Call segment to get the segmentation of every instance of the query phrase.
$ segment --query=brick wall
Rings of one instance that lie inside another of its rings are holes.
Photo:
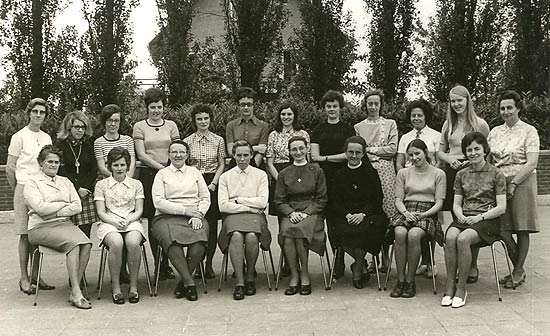
[[[550,150],[543,150],[540,154],[538,166],[537,170],[538,190],[538,195],[546,195],[550,196]],[[5,165],[0,165],[0,211],[13,210],[13,193],[7,181],[5,169]]]

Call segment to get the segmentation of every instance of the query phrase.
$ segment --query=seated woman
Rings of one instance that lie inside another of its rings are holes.
[[[82,209],[80,198],[71,181],[67,178],[57,175],[62,155],[61,150],[51,145],[45,145],[38,154],[38,161],[41,171],[25,183],[24,194],[25,201],[29,209],[29,242],[33,245],[47,247],[66,254],[67,267],[71,284],[80,284],[90,256],[91,242],[81,230],[71,222],[70,217],[79,213]],[[69,300],[73,306],[82,309],[91,309],[92,305],[83,295],[78,285],[72,285],[70,291]]]
[[[383,193],[378,173],[372,166],[368,160],[363,161],[366,151],[366,142],[361,136],[354,136],[347,138],[344,149],[348,164],[336,173],[333,188],[333,194],[329,196],[336,200],[333,205],[335,220],[334,231],[341,239],[342,246],[346,252],[354,258],[356,262],[352,264],[353,284],[355,288],[362,289],[367,278],[362,275],[371,276],[363,271],[365,265],[363,261],[366,253],[378,254],[383,243],[388,221],[382,207]]]
[[[109,248],[109,270],[111,275],[112,291],[112,299],[115,304],[124,304],[125,300],[120,288],[120,275],[122,260],[122,252],[125,245],[127,250],[130,281],[128,299],[130,303],[139,303],[139,295],[137,289],[137,281],[141,262],[140,245],[145,239],[144,231],[140,220],[143,210],[144,193],[141,182],[127,176],[132,161],[129,151],[122,147],[115,147],[107,154],[106,168],[111,172],[111,176],[96,183],[94,199],[100,220],[97,231],[100,242]]]
[[[437,219],[437,214],[441,209],[445,198],[446,184],[445,173],[440,169],[436,168],[430,164],[429,153],[426,143],[420,139],[410,141],[406,149],[408,160],[412,163],[411,167],[400,169],[397,175],[395,187],[396,207],[399,214],[390,225],[393,229],[395,234],[395,257],[398,275],[398,281],[390,296],[394,298],[402,297],[407,298],[415,297],[416,288],[414,279],[421,252],[421,239],[428,236],[443,246],[443,234],[440,223]]]
[[[190,272],[198,267],[205,255],[208,238],[208,224],[204,217],[210,205],[210,193],[202,175],[196,168],[185,165],[189,154],[189,145],[180,139],[171,142],[169,149],[170,166],[162,169],[156,174],[152,188],[153,203],[156,209],[156,215],[152,222],[152,233],[167,254],[170,261],[180,275],[180,280],[174,292],[177,299],[185,297],[190,301],[196,301],[198,297],[195,284]],[[183,247],[187,246],[187,256],[185,255]]]
[[[218,239],[220,250],[225,252],[229,247],[229,255],[235,272],[236,284],[233,294],[234,300],[241,300],[256,293],[255,282],[255,265],[259,254],[258,243],[261,243],[263,250],[270,248],[271,236],[267,226],[267,220],[264,212],[268,201],[268,183],[267,174],[263,171],[250,165],[253,154],[252,146],[244,140],[237,140],[232,147],[232,153],[237,165],[222,175],[220,179],[218,198],[219,209],[224,214],[222,227]],[[247,270],[244,274],[244,260],[246,260]]]
[[[283,242],[283,249],[291,271],[289,288],[285,291],[285,295],[294,295],[299,291],[301,295],[311,295],[311,286],[308,268],[309,249],[321,255],[325,252],[326,236],[324,230],[324,218],[322,213],[327,201],[327,190],[325,178],[323,171],[318,165],[308,163],[306,158],[309,151],[308,144],[305,138],[298,136],[290,138],[288,145],[290,154],[293,160],[293,164],[282,170],[278,176],[274,201],[277,206],[278,215],[282,217],[279,221],[279,234]]]
[[[500,238],[500,226],[499,217],[506,212],[506,179],[503,173],[486,161],[486,157],[491,151],[484,135],[478,132],[472,132],[463,137],[461,144],[462,151],[471,164],[470,166],[457,172],[454,187],[455,192],[453,210],[457,218],[448,229],[445,238],[445,256],[447,275],[446,292],[441,302],[441,306],[451,306],[457,308],[464,306],[466,302],[467,294],[465,287],[472,259],[471,246],[479,243],[490,244]],[[458,267],[458,283],[455,282]]]

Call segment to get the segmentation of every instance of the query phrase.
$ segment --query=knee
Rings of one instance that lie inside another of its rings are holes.
[[[256,234],[254,233],[247,233],[245,238],[246,244],[247,245],[258,244],[258,238]]]
[[[408,242],[411,244],[416,244],[420,245],[420,241],[423,236],[423,232],[418,230],[410,230],[408,236]]]
[[[241,246],[244,242],[244,239],[242,233],[238,232],[234,232],[231,234],[230,243],[232,245],[237,244],[241,244]]]
[[[457,247],[460,249],[469,249],[471,246],[471,239],[468,237],[464,235],[459,235],[456,240]]]
[[[397,227],[395,230],[395,241],[399,243],[406,241],[408,234],[408,232],[406,228],[402,227]]]

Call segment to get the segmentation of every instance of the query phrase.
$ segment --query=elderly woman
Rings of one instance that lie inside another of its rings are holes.
[[[355,259],[355,263],[352,264],[353,286],[358,289],[362,289],[367,278],[363,276],[364,260],[366,253],[377,254],[382,246],[387,226],[387,218],[383,211],[382,206],[383,193],[377,171],[371,166],[370,162],[362,160],[366,152],[366,142],[362,137],[352,136],[346,140],[344,148],[348,163],[336,173],[333,197],[337,200],[333,206],[333,210],[337,219],[335,229],[341,240],[341,245],[347,253]]]
[[[29,255],[34,248],[28,243],[28,208],[24,201],[23,192],[26,181],[33,175],[39,172],[39,166],[36,159],[41,148],[46,145],[52,143],[51,137],[40,129],[45,119],[49,112],[49,105],[43,98],[34,98],[28,104],[25,111],[29,119],[29,124],[17,132],[12,136],[8,150],[8,155],[6,167],[6,173],[9,185],[14,191],[13,203],[14,207],[14,221],[16,234],[19,235],[19,243],[18,247],[20,272],[19,287],[22,292],[26,294],[35,290],[31,288],[31,280],[28,273]],[[41,290],[55,289],[55,287],[48,285],[42,281],[39,285]]]
[[[127,149],[122,147],[115,147],[108,153],[106,165],[112,175],[105,179],[98,182],[96,186],[94,199],[96,203],[98,214],[101,220],[98,226],[97,234],[101,243],[109,248],[109,266],[113,294],[112,299],[115,304],[124,304],[124,297],[121,291],[119,278],[123,259],[122,255],[123,247],[127,249],[130,282],[128,296],[129,303],[139,303],[139,295],[137,289],[137,282],[141,260],[140,245],[145,239],[144,231],[140,219],[142,215],[144,194],[142,185],[139,181],[127,176],[131,161],[131,157]]]
[[[470,132],[481,132],[486,138],[489,133],[489,127],[487,123],[475,113],[472,99],[468,90],[463,85],[456,85],[449,91],[449,102],[447,114],[447,118],[443,125],[441,135],[440,145],[437,154],[440,164],[446,175],[447,183],[446,197],[443,207],[444,212],[453,210],[454,193],[453,189],[456,173],[470,164],[461,149],[461,142],[463,137]],[[468,278],[466,283],[474,283],[478,281],[479,273],[477,266],[477,261],[478,249],[474,249],[473,256]]]
[[[158,243],[151,231],[152,227],[151,223],[155,214],[155,208],[152,200],[151,189],[155,176],[159,170],[167,166],[169,157],[168,152],[168,146],[172,141],[180,138],[179,129],[174,121],[164,119],[164,114],[165,96],[164,92],[157,88],[150,88],[145,91],[143,99],[147,113],[147,118],[136,123],[133,127],[133,137],[135,144],[136,154],[140,161],[139,170],[139,179],[142,183],[145,197],[143,215],[148,221],[148,235],[153,253],[156,259],[156,251]],[[168,264],[168,259],[164,254],[160,268],[160,280],[172,279],[176,277]]]
[[[97,177],[97,162],[95,159],[92,140],[93,130],[89,119],[83,112],[71,112],[66,115],[61,124],[59,129],[57,146],[62,150],[64,161],[59,170],[59,175],[67,177],[73,184],[81,199],[82,205],[82,211],[72,219],[73,223],[78,226],[89,238],[92,224],[98,222],[99,220],[93,199],[93,195],[95,184]]]
[[[421,239],[428,236],[443,246],[443,234],[440,223],[437,219],[437,214],[441,210],[445,196],[446,184],[445,174],[442,170],[431,165],[429,157],[429,148],[422,139],[414,139],[408,145],[406,151],[412,166],[402,169],[397,173],[395,189],[396,201],[396,208],[400,215],[396,216],[390,225],[393,229],[395,234],[395,252],[398,275],[398,281],[390,296],[395,298],[399,297],[410,298],[414,297],[416,293],[416,287],[414,279],[416,269],[419,261],[421,250]]]
[[[217,223],[220,218],[220,214],[217,201],[219,178],[224,171],[226,154],[225,149],[225,142],[223,138],[215,134],[209,130],[210,124],[213,117],[213,112],[209,105],[197,104],[191,108],[191,118],[195,127],[196,131],[183,140],[189,145],[190,149],[189,160],[191,165],[198,169],[203,176],[210,192],[210,197],[212,201],[205,218],[209,225],[209,239],[207,248],[206,267],[205,277],[212,280],[215,276],[212,265],[212,261],[216,250],[217,242]],[[200,276],[197,271],[196,276]]]
[[[480,243],[490,244],[500,238],[500,224],[499,217],[506,212],[506,179],[502,172],[487,162],[485,158],[491,151],[484,135],[478,132],[473,132],[464,136],[461,143],[463,154],[470,161],[470,166],[459,171],[456,177],[454,186],[455,192],[453,209],[456,219],[447,230],[445,238],[445,258],[447,273],[446,291],[440,305],[459,308],[465,305],[467,297],[467,292],[465,287],[472,259],[471,246]],[[455,279],[458,267],[458,283]]]
[[[180,280],[174,292],[177,299],[185,297],[190,301],[196,301],[198,297],[195,284],[190,272],[198,267],[205,255],[206,245],[208,241],[208,224],[204,217],[210,205],[210,192],[200,171],[193,167],[186,165],[190,150],[189,145],[181,140],[174,140],[168,147],[171,164],[157,173],[154,180],[152,190],[153,202],[156,209],[156,215],[152,223],[152,234],[156,238],[180,276]],[[187,257],[184,251],[183,247],[187,247]]]
[[[540,140],[536,128],[524,122],[518,117],[523,108],[521,97],[516,91],[505,91],[498,98],[500,114],[505,123],[494,128],[489,134],[488,141],[491,148],[491,157],[493,164],[503,172],[506,178],[507,186],[507,197],[508,201],[506,212],[501,221],[501,235],[509,250],[514,267],[513,276],[514,281],[508,276],[501,280],[507,289],[519,286],[525,281],[526,276],[524,265],[529,249],[530,239],[529,234],[538,232],[537,199],[537,187],[536,168],[538,161]],[[512,236],[514,232],[518,238],[515,242]]]
[[[108,153],[115,147],[121,147],[126,149],[130,155],[131,161],[127,168],[129,177],[134,177],[136,162],[134,148],[134,142],[131,136],[125,135],[119,133],[120,126],[124,119],[124,116],[119,106],[112,104],[104,106],[99,117],[101,126],[104,128],[105,133],[94,141],[94,151],[99,171],[104,177],[108,177],[112,175],[112,173],[106,165]]]
[[[322,213],[327,202],[327,191],[325,177],[322,169],[318,165],[307,163],[307,154],[309,150],[308,143],[305,138],[297,136],[289,140],[289,151],[294,163],[283,170],[278,175],[275,197],[275,202],[279,214],[282,218],[279,227],[279,234],[283,240],[283,248],[290,270],[290,285],[285,291],[285,295],[295,295],[299,291],[301,295],[311,295],[311,285],[308,268],[309,250],[322,255],[325,249],[324,219]]]
[[[91,309],[91,303],[85,299],[79,286],[74,284],[80,284],[89,259],[91,247],[91,241],[71,222],[70,217],[82,211],[80,198],[71,181],[67,178],[57,175],[63,152],[51,145],[45,145],[38,155],[38,162],[40,166],[40,172],[26,182],[24,192],[24,199],[29,208],[29,242],[34,245],[47,247],[66,254],[66,260],[70,283],[73,284],[70,289],[69,300],[72,305],[81,309]]]

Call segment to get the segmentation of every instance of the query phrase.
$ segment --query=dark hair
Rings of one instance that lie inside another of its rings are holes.
[[[476,142],[481,145],[483,146],[485,156],[486,156],[491,153],[490,152],[490,147],[488,143],[487,139],[482,133],[478,132],[473,132],[466,134],[463,138],[461,144],[461,148],[464,155],[466,156],[466,149],[471,143]]]
[[[283,127],[283,125],[281,119],[281,112],[286,109],[291,109],[294,115],[294,119],[292,124],[293,128],[293,129],[297,131],[302,129],[301,125],[299,125],[299,115],[300,113],[298,107],[294,102],[290,101],[286,100],[288,101],[284,101],[279,105],[276,118],[274,124],[274,128],[277,132],[281,132]]]
[[[190,113],[191,119],[191,123],[195,130],[196,128],[197,130],[196,122],[195,118],[197,114],[203,113],[207,113],[210,119],[212,119],[213,115],[213,113],[212,108],[208,105],[198,103],[200,104],[194,104],[191,108]]]
[[[30,116],[30,113],[32,110],[36,105],[40,105],[45,107],[46,116],[49,115],[50,111],[50,108],[48,103],[42,98],[34,98],[30,100],[25,109],[25,114],[26,112],[27,116]]]
[[[372,96],[379,96],[380,98],[380,115],[382,115],[382,113],[384,106],[384,94],[382,90],[381,89],[377,89],[375,90],[371,90],[367,92],[361,102],[361,109],[362,111],[366,111],[366,103],[368,98]]]
[[[253,149],[251,145],[245,140],[237,140],[233,145],[232,150],[232,154],[235,155],[236,153],[236,149],[240,147],[248,147],[250,150],[251,156],[253,153]]]
[[[123,115],[121,109],[118,105],[114,104],[108,104],[102,108],[99,118],[100,119],[100,123],[104,128],[105,126],[107,121],[113,114],[117,114],[118,113],[120,115],[121,123],[123,119]]]
[[[504,100],[510,99],[514,100],[515,104],[516,107],[521,111],[524,109],[522,97],[516,91],[512,90],[507,90],[503,92],[498,96],[498,105],[497,110],[498,108],[499,110],[501,101]]]
[[[338,101],[340,109],[341,108],[345,107],[345,103],[343,95],[339,91],[333,90],[328,90],[323,96],[321,99],[321,108],[324,108],[327,102],[329,102]]]
[[[431,160],[428,155],[428,149],[426,144],[423,140],[419,139],[414,139],[407,145],[406,150],[407,151],[412,147],[417,148],[423,151],[425,155],[426,160],[429,164]]]
[[[190,145],[181,139],[176,139],[171,141],[168,147],[168,152],[170,152],[172,146],[178,144],[184,145],[186,149],[187,153],[187,157],[184,164],[189,165],[190,159]],[[169,158],[167,165],[168,167],[171,163],[171,160]]]
[[[166,104],[165,99],[166,101],[166,97],[164,92],[158,88],[154,87],[147,89],[144,93],[143,99],[147,111],[150,104],[155,102],[162,101],[162,102],[164,106]]]
[[[365,154],[367,145],[365,140],[363,137],[359,136],[352,136],[347,138],[344,144],[343,150],[344,152],[347,151],[348,146],[350,143],[354,143],[359,144],[362,146],[363,150],[363,154]]]
[[[108,152],[106,165],[108,170],[112,172],[112,164],[122,158],[124,158],[125,161],[128,168],[128,170],[131,163],[131,157],[129,151],[125,148],[118,146],[113,148]]]
[[[255,100],[256,94],[257,94],[256,91],[249,87],[241,87],[237,90],[236,95],[236,102],[238,103],[240,99],[245,98],[250,98],[254,100]]]
[[[37,160],[40,166],[49,154],[54,154],[58,156],[61,162],[63,161],[63,154],[61,149],[56,146],[50,144],[43,146],[39,153],[37,157]]]
[[[416,108],[417,108],[421,109],[424,115],[426,125],[429,125],[431,123],[433,116],[433,108],[431,104],[427,101],[421,98],[413,101],[407,105],[406,112],[405,111],[406,116],[406,120],[410,122],[411,118],[412,110]]]

